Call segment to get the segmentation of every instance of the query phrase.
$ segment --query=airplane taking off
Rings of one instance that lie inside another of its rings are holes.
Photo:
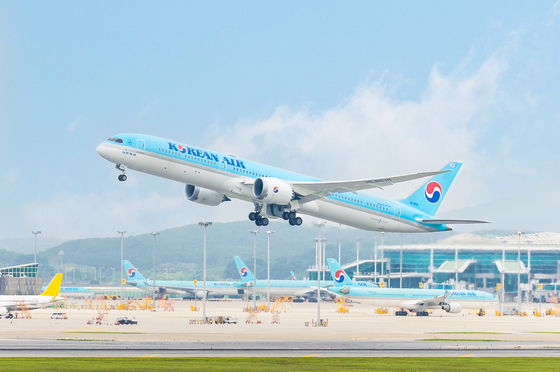
[[[290,296],[310,298],[317,298],[317,287],[316,283],[308,280],[299,280],[292,279],[288,280],[270,280],[270,293],[271,297],[280,296]],[[253,293],[255,278],[252,272],[238,256],[233,256],[242,282],[248,289],[249,293]],[[268,280],[256,280],[256,293],[266,296],[268,291]],[[331,285],[329,282],[323,282],[324,286],[321,290],[321,298],[325,295],[332,298],[332,294],[327,291],[327,287]]]
[[[386,288],[369,288],[345,284],[349,277],[339,264],[336,259],[328,258],[327,263],[332,274],[334,286],[328,289],[337,295],[341,295],[359,303],[369,304],[380,307],[396,307],[402,309],[394,314],[398,316],[405,316],[409,314],[403,309],[407,309],[411,312],[416,311],[416,316],[428,316],[427,309],[440,309],[450,313],[459,313],[463,309],[482,309],[497,302],[496,297],[491,293],[475,290],[449,290]]]
[[[24,307],[31,309],[43,308],[55,302],[63,300],[65,299],[59,296],[58,297],[63,274],[58,272],[54,277],[44,291],[39,295],[0,295],[0,316],[4,316],[7,318],[14,318],[10,311],[15,311]]]
[[[211,151],[152,136],[140,134],[122,134],[110,138],[97,147],[98,154],[115,165],[121,172],[117,179],[124,182],[127,178],[125,170],[130,169],[184,183],[186,198],[193,202],[209,206],[217,206],[234,198],[254,203],[254,211],[247,216],[258,226],[267,226],[270,218],[281,218],[288,221],[291,226],[300,226],[304,220],[296,214],[304,214],[365,230],[374,231],[410,233],[447,231],[451,230],[450,224],[484,223],[485,221],[438,219],[434,216],[462,164],[457,162],[448,163],[441,171],[426,172],[399,176],[345,181],[325,181]],[[374,195],[361,193],[357,191],[389,186],[397,183],[431,176],[430,179],[406,198],[399,201],[391,200]]]
[[[166,293],[171,294],[190,294],[202,300],[204,291],[202,282],[194,284],[194,281],[180,281],[156,280],[156,293],[162,295]],[[225,295],[234,296],[244,295],[244,288],[241,282],[219,281],[206,281],[207,298],[216,297],[220,298]],[[123,267],[127,276],[127,284],[141,288],[148,288],[153,287],[153,281],[147,279],[127,260],[123,260]]]

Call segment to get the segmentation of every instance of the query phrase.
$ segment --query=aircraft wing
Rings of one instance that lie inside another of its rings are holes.
[[[381,188],[398,183],[421,178],[428,177],[439,174],[448,172],[451,170],[445,170],[441,171],[423,172],[399,176],[380,178],[363,179],[359,180],[343,181],[319,181],[315,182],[299,181],[291,182],[295,192],[299,195],[304,197],[314,195],[321,197],[325,197],[332,193],[338,192],[339,193],[351,192],[355,193],[360,190],[376,188]]]
[[[444,224],[471,224],[488,223],[490,223],[486,221],[472,220],[466,220],[444,219],[426,219],[416,218],[416,221],[422,223],[431,225],[431,224],[435,225]]]
[[[450,292],[446,291],[444,295],[439,296],[425,299],[418,301],[419,306],[420,305],[433,306],[439,306],[441,302],[446,302],[447,298],[450,296]]]

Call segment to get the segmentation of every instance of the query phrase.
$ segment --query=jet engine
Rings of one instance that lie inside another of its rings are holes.
[[[8,312],[7,308],[3,307],[0,307],[0,316],[4,316],[4,315],[8,314]]]
[[[442,309],[449,313],[459,313],[462,309],[460,304],[456,303],[446,303],[442,304]]]
[[[253,195],[258,199],[268,204],[276,204],[285,205],[290,203],[290,201],[294,199],[294,192],[291,185],[284,181],[274,178],[270,178],[257,178],[253,185]]]
[[[215,191],[207,189],[201,188],[197,186],[187,184],[185,187],[185,194],[188,200],[197,203],[209,206],[217,206],[225,201],[231,200],[226,196]]]

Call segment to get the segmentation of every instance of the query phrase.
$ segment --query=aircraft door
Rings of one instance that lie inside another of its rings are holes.
[[[400,207],[396,207],[395,205],[394,210],[394,214],[393,219],[398,220],[400,219],[401,211]]]
[[[145,140],[141,139],[138,139],[137,142],[137,146],[138,152],[142,152],[142,154],[145,150]]]
[[[227,170],[227,164],[228,164],[226,160],[224,159],[219,163],[220,165],[220,170],[225,171]]]

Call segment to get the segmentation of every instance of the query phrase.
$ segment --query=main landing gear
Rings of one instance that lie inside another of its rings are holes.
[[[270,223],[269,222],[268,218],[260,216],[261,215],[257,212],[251,212],[249,215],[249,220],[254,221],[257,227],[258,226],[266,226]]]
[[[401,310],[395,312],[395,315],[398,316],[407,316],[408,314],[408,312],[403,309],[399,309]]]
[[[122,182],[126,181],[127,179],[127,177],[125,173],[127,167],[121,164],[117,164],[116,167],[116,169],[120,170],[122,173],[122,174],[118,176],[118,180]]]
[[[303,222],[302,218],[297,216],[295,211],[286,211],[282,212],[281,216],[278,212],[268,212],[277,217],[281,217],[281,218],[288,221],[291,226],[300,226]],[[268,226],[269,222],[268,218],[260,216],[263,206],[259,204],[255,203],[255,211],[248,214],[249,220],[254,221],[257,226]]]
[[[420,316],[427,316],[430,314],[426,311],[420,311],[415,313],[417,314],[415,315]]]
[[[297,216],[295,211],[292,211],[288,212],[284,212],[282,213],[282,217],[283,219],[288,221],[291,226],[301,226],[303,222],[302,218]]]

